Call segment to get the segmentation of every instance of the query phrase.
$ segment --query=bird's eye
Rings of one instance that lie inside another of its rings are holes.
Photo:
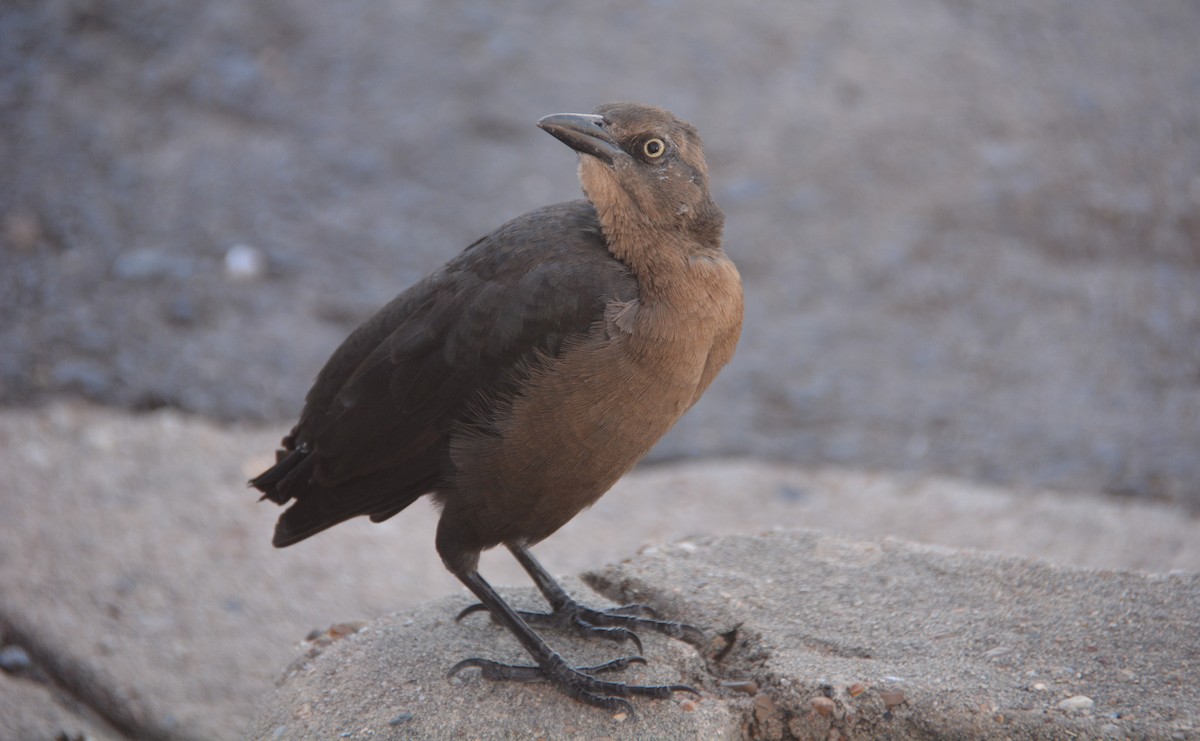
[[[653,159],[662,156],[666,150],[666,146],[663,140],[659,138],[653,138],[646,141],[642,147],[643,153],[649,158]]]

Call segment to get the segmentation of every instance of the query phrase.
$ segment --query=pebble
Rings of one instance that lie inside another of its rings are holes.
[[[809,494],[804,488],[788,484],[783,484],[777,490],[777,496],[783,501],[790,504],[798,503],[808,498]]]
[[[26,651],[21,646],[15,645],[8,645],[0,649],[0,670],[8,672],[19,672],[27,669],[33,664]]]
[[[356,621],[348,621],[336,623],[329,628],[328,633],[335,639],[344,637],[358,632],[368,625],[367,621],[358,620]]]
[[[811,708],[818,714],[824,717],[831,717],[836,709],[836,703],[830,698],[822,696],[817,696],[810,701]]]
[[[405,712],[397,715],[389,721],[389,725],[394,726],[400,725],[413,719],[414,715],[410,712]]]
[[[113,275],[119,279],[132,281],[153,280],[167,277],[186,278],[192,274],[192,265],[187,259],[149,249],[135,249],[119,254],[113,266]]]
[[[904,703],[906,699],[903,691],[895,690],[884,690],[879,693],[880,698],[885,704],[888,709],[898,706]]]
[[[101,364],[87,359],[65,359],[56,363],[50,373],[51,381],[55,386],[75,388],[90,396],[97,397],[104,395],[112,386],[112,380],[108,368]]]
[[[194,302],[187,296],[180,295],[172,298],[166,306],[165,316],[168,321],[179,326],[188,326],[193,324],[197,321],[198,313]]]
[[[243,244],[235,244],[228,249],[224,258],[225,275],[231,279],[241,281],[258,279],[265,273],[267,264],[266,258],[262,251],[252,246]]]
[[[1095,704],[1093,699],[1089,697],[1081,695],[1077,695],[1060,701],[1057,705],[1058,709],[1066,711],[1079,710],[1091,709]]]
[[[761,694],[756,697],[754,703],[754,710],[755,718],[759,724],[765,724],[773,717],[776,711],[776,705],[769,695]]]
[[[74,334],[74,344],[81,349],[93,353],[107,354],[111,351],[114,344],[111,334],[105,328],[98,326],[78,326]]]
[[[42,240],[43,232],[40,221],[34,212],[23,210],[19,210],[8,213],[4,220],[4,236],[7,243],[18,250],[31,250]]]

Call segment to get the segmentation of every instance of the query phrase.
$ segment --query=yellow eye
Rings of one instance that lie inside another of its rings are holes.
[[[646,141],[643,145],[642,149],[644,154],[649,158],[653,159],[662,156],[666,150],[666,146],[663,140],[659,138],[653,138]]]

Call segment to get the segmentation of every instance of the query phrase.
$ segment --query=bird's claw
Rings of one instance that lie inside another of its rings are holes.
[[[511,665],[485,659],[471,658],[460,661],[449,670],[448,676],[453,676],[465,668],[479,668],[484,679],[495,681],[538,682],[551,682],[573,697],[592,705],[615,711],[623,711],[632,716],[635,710],[625,697],[642,696],[662,699],[670,697],[674,692],[687,692],[699,697],[699,691],[687,685],[631,685],[599,679],[591,675],[624,670],[634,664],[645,664],[646,660],[639,655],[616,659],[596,666],[574,668],[561,663],[546,668],[539,666]]]
[[[598,611],[609,615],[618,616],[641,617],[646,618],[657,619],[661,616],[653,607],[639,603],[633,603]],[[459,622],[468,615],[478,612],[487,612],[487,607],[481,603],[474,603],[460,611],[455,618],[455,622]],[[543,613],[519,612],[523,615],[538,615],[547,616],[553,613]]]
[[[645,618],[658,619],[660,615],[657,610],[648,605],[640,603],[632,603],[599,611],[611,615],[621,615],[633,617],[641,617]]]
[[[588,637],[599,637],[618,642],[632,641],[640,654],[644,651],[640,637],[626,626],[646,628],[702,649],[707,642],[703,632],[691,625],[658,619],[658,612],[648,605],[640,604],[631,604],[601,610],[590,608],[572,602],[559,609],[548,613],[517,611],[523,620],[531,626],[548,626],[570,631]],[[460,611],[455,618],[456,623],[475,612],[486,612],[487,608],[482,603],[475,603]]]
[[[476,612],[486,612],[487,610],[486,606],[481,603],[475,603],[470,605],[459,612],[454,619],[456,623],[460,622],[469,615]]]

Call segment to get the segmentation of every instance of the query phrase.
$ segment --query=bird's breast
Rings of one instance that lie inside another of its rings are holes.
[[[533,543],[551,533],[600,496],[647,452],[694,402],[732,352],[729,335],[735,336],[741,320],[740,281],[736,297],[736,317],[729,314],[727,301],[714,303],[706,293],[685,301],[641,301],[610,304],[603,320],[588,333],[565,344],[559,356],[535,367],[518,395],[498,409],[493,434],[462,433],[452,446],[458,488],[486,491],[479,515],[494,523],[519,512],[523,524],[541,522],[540,531],[517,536]]]

